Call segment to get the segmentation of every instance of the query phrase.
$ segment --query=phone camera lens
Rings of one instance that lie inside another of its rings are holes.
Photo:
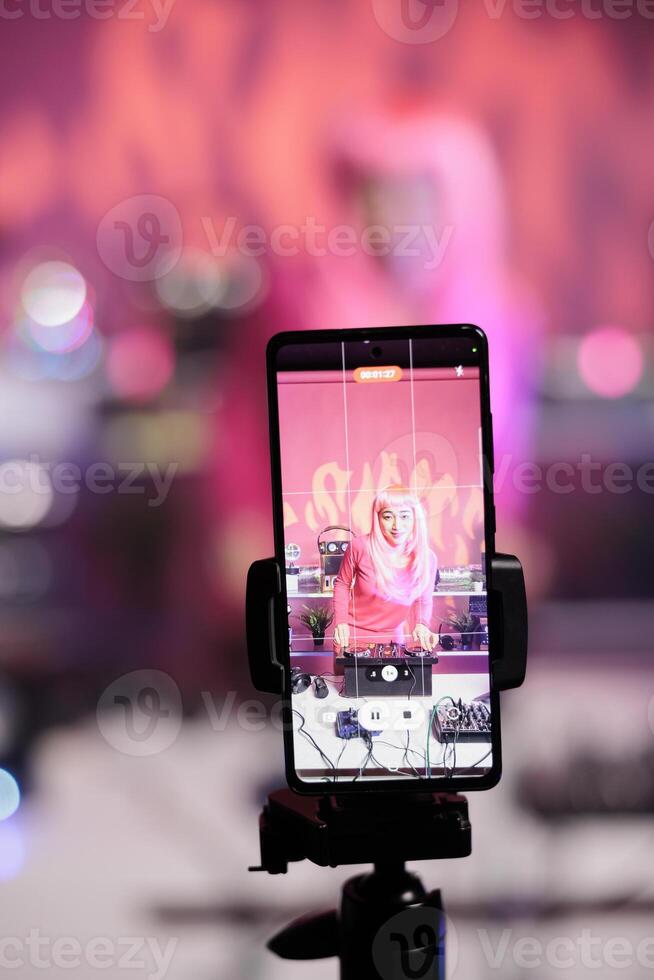
[[[383,352],[381,347],[377,346],[376,346],[372,348],[371,352],[371,356],[375,359],[380,359],[382,355]]]

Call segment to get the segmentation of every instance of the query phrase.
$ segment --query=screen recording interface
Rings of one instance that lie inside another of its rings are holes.
[[[485,775],[492,766],[485,547],[480,356],[473,338],[419,339],[283,346],[277,353],[277,379],[294,760],[296,776],[305,783],[423,779]]]

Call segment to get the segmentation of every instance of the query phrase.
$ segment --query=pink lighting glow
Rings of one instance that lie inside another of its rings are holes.
[[[139,327],[124,331],[112,341],[107,358],[107,371],[110,382],[117,395],[129,400],[144,401],[159,394],[171,378],[174,367],[174,354],[169,340],[158,331],[148,327]]]
[[[642,351],[637,339],[628,331],[620,327],[605,326],[595,329],[583,338],[578,349],[578,367],[581,377],[588,388],[598,396],[606,398],[619,398],[631,392],[639,382],[643,368],[643,358]]]

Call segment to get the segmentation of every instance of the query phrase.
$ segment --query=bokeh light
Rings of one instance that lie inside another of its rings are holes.
[[[268,280],[262,263],[256,258],[250,255],[233,252],[225,257],[224,264],[225,288],[214,304],[216,308],[233,313],[242,314],[250,312],[264,300],[268,291]]]
[[[219,265],[211,255],[198,249],[186,249],[172,270],[157,280],[155,286],[158,297],[164,306],[184,317],[193,317],[202,314],[218,303],[225,290],[225,281]]]
[[[111,386],[117,395],[128,400],[142,401],[150,399],[162,391],[172,376],[174,368],[174,355],[171,343],[166,336],[156,329],[148,327],[136,327],[124,331],[112,340],[107,357],[107,373]]]
[[[46,326],[29,318],[25,319],[19,327],[19,331],[42,350],[51,353],[65,353],[81,347],[89,337],[93,329],[93,312],[89,303],[85,303],[77,314],[71,319],[63,323],[51,326]]]
[[[54,493],[48,472],[44,465],[34,460],[13,459],[0,463],[0,526],[13,530],[27,530],[40,524],[49,512],[53,502]]]
[[[108,421],[103,444],[111,459],[142,459],[163,467],[174,461],[178,473],[196,472],[207,460],[211,445],[211,423],[208,417],[191,411],[173,410],[162,410],[155,413],[136,410],[120,412]]]
[[[7,368],[14,376],[23,380],[34,382],[51,379],[69,382],[81,380],[91,375],[101,360],[104,350],[104,343],[98,331],[92,328],[81,344],[72,349],[54,352],[45,350],[34,342],[27,332],[23,321],[16,331],[10,335],[5,350],[5,363]]]
[[[10,881],[19,875],[25,863],[26,850],[23,829],[14,821],[6,821],[0,825],[0,881]]]
[[[78,315],[86,298],[86,283],[81,274],[70,264],[59,261],[50,261],[39,264],[29,272],[24,281],[21,292],[21,299],[24,310],[31,319],[45,327],[51,327],[66,323]]]
[[[104,351],[104,342],[98,331],[94,329],[82,345],[73,349],[51,357],[48,363],[48,376],[61,381],[70,382],[81,380],[91,375],[100,362]]]
[[[0,768],[0,821],[6,820],[14,814],[20,805],[20,792],[18,784],[13,775],[5,769]]]
[[[634,390],[640,380],[643,369],[643,354],[638,340],[625,328],[614,326],[606,326],[595,329],[582,339],[578,349],[578,367],[580,375],[589,390],[603,398],[620,398]]]

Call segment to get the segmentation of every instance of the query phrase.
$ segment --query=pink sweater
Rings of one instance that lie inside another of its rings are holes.
[[[405,640],[416,625],[421,623],[430,628],[437,563],[434,552],[430,551],[431,572],[428,586],[418,598],[408,604],[382,597],[377,590],[376,577],[369,547],[369,535],[353,538],[343,559],[339,573],[334,584],[334,626],[348,623],[355,637],[360,637],[364,642],[371,641],[384,642]],[[409,626],[409,634],[401,628],[406,621]]]

